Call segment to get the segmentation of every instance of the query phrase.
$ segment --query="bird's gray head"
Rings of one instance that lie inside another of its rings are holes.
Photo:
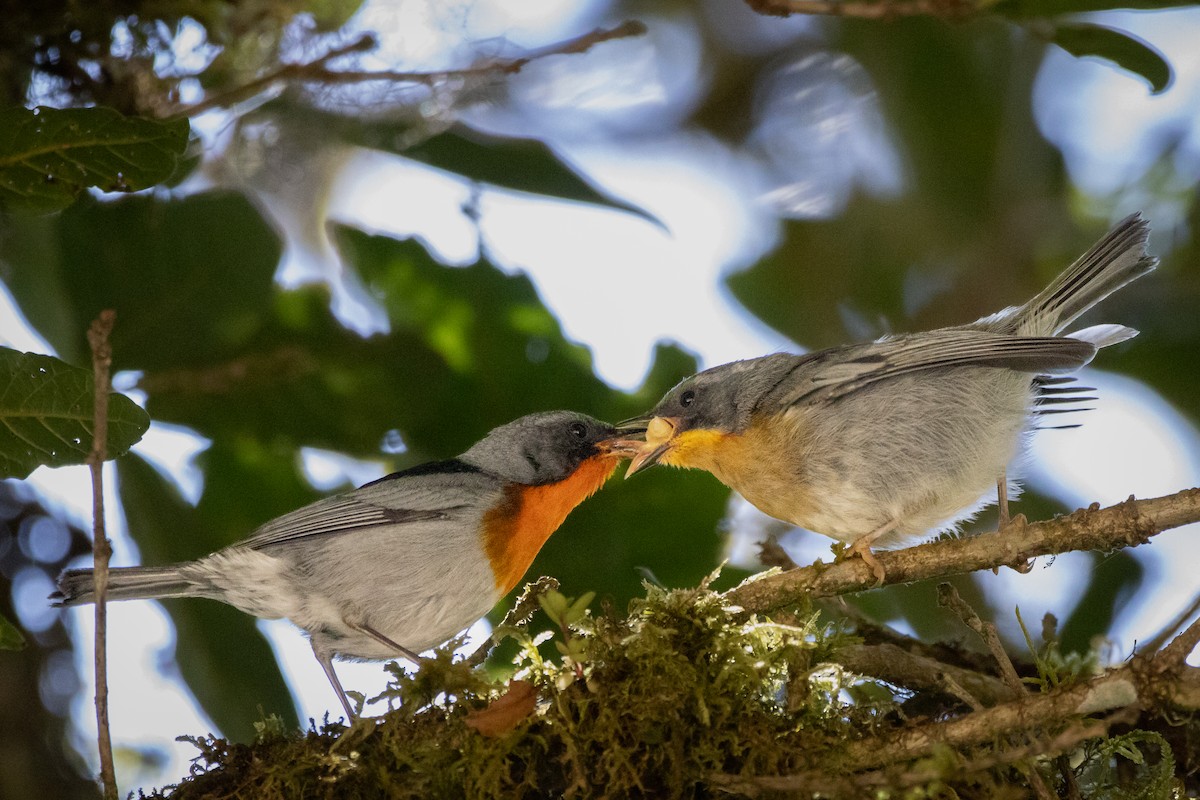
[[[749,425],[751,416],[760,399],[775,386],[781,373],[796,357],[788,354],[778,354],[765,357],[729,363],[708,369],[683,380],[667,393],[645,418],[662,417],[679,420],[679,431],[690,429],[706,429],[724,432],[739,432]]]
[[[584,414],[566,411],[553,411],[528,415],[494,429],[483,439],[460,456],[461,460],[510,481],[530,485],[553,483],[567,478],[588,458],[603,452],[602,442],[615,436],[616,432],[612,426]]]

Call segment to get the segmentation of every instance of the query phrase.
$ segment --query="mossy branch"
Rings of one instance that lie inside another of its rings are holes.
[[[1031,694],[951,719],[936,719],[919,725],[846,743],[837,772],[860,773],[833,777],[828,770],[751,778],[730,775],[716,776],[717,784],[753,797],[763,792],[813,792],[843,795],[876,787],[901,788],[941,779],[947,765],[922,764],[917,760],[930,758],[949,747],[958,751],[1024,733],[1033,739],[1029,744],[998,749],[981,758],[960,760],[952,765],[957,774],[964,775],[1032,758],[1053,756],[1070,751],[1083,741],[1107,735],[1113,722],[1133,722],[1143,709],[1200,711],[1200,669],[1186,665],[1186,658],[1200,641],[1200,618],[1160,652],[1139,655],[1093,679],[1040,694]],[[1110,716],[1099,720],[1087,717],[1106,713]]]
[[[1102,509],[1097,504],[1065,516],[1030,524],[1019,517],[1002,530],[959,539],[941,540],[901,550],[875,553],[876,558],[886,571],[886,584],[899,584],[1005,566],[1022,567],[1030,558],[1078,550],[1108,551],[1142,544],[1165,530],[1200,521],[1200,488],[1193,488],[1163,497],[1139,500],[1130,497],[1127,501]],[[749,580],[727,593],[727,599],[749,613],[763,613],[816,598],[846,594],[875,587],[876,578],[869,566],[857,557],[831,564],[820,563]]]

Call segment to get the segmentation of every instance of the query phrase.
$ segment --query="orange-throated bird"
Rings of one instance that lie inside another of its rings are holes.
[[[519,582],[539,550],[575,507],[602,486],[623,457],[612,426],[579,413],[557,411],[529,415],[495,429],[459,457],[403,470],[342,494],[323,499],[264,524],[246,539],[198,560],[159,567],[143,566],[112,569],[108,586],[108,600],[195,597],[217,599],[260,618],[287,618],[308,633],[314,652],[351,720],[353,712],[332,665],[333,658],[379,660],[401,657],[416,661],[417,653],[441,643],[481,618]],[[68,570],[59,578],[56,605],[94,602],[93,571]]]
[[[1091,389],[1070,385],[1071,378],[1053,377],[1085,366],[1100,348],[1131,338],[1138,332],[1118,325],[1099,325],[1061,336],[1057,335],[1097,302],[1156,267],[1156,260],[1145,255],[1149,226],[1136,214],[1122,221],[1032,300],[963,326],[886,337],[874,342],[836,347],[803,355],[779,354],[721,365],[689,377],[668,392],[650,413],[629,423],[646,427],[646,438],[625,476],[654,463],[707,470],[766,514],[848,543],[872,568],[879,582],[886,576],[870,549],[953,526],[986,504],[989,487],[997,493],[1003,525],[1007,523],[1008,466],[1019,453],[1039,415],[1067,410]]]

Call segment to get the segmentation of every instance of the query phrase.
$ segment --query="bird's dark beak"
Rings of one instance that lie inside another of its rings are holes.
[[[658,462],[660,458],[670,450],[674,443],[675,436],[680,426],[680,419],[675,417],[654,417],[646,424],[645,439],[631,460],[625,474],[626,479],[642,469],[653,465]]]
[[[628,419],[618,423],[614,426],[618,433],[626,435],[632,435],[644,433],[647,429],[648,424],[654,416],[651,414],[647,414]]]

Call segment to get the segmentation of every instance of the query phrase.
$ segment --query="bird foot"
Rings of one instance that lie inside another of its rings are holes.
[[[846,551],[846,558],[857,554],[870,568],[876,578],[873,588],[877,588],[883,585],[886,577],[886,571],[876,558],[870,547],[870,537],[863,537],[850,546]]]
[[[1028,526],[1028,519],[1022,512],[1010,518],[1006,513],[1002,513],[997,528],[998,533],[1019,532]],[[1033,560],[1022,560],[1006,565],[1020,574],[1028,574],[1033,568]],[[993,574],[998,574],[999,567],[992,567]]]

